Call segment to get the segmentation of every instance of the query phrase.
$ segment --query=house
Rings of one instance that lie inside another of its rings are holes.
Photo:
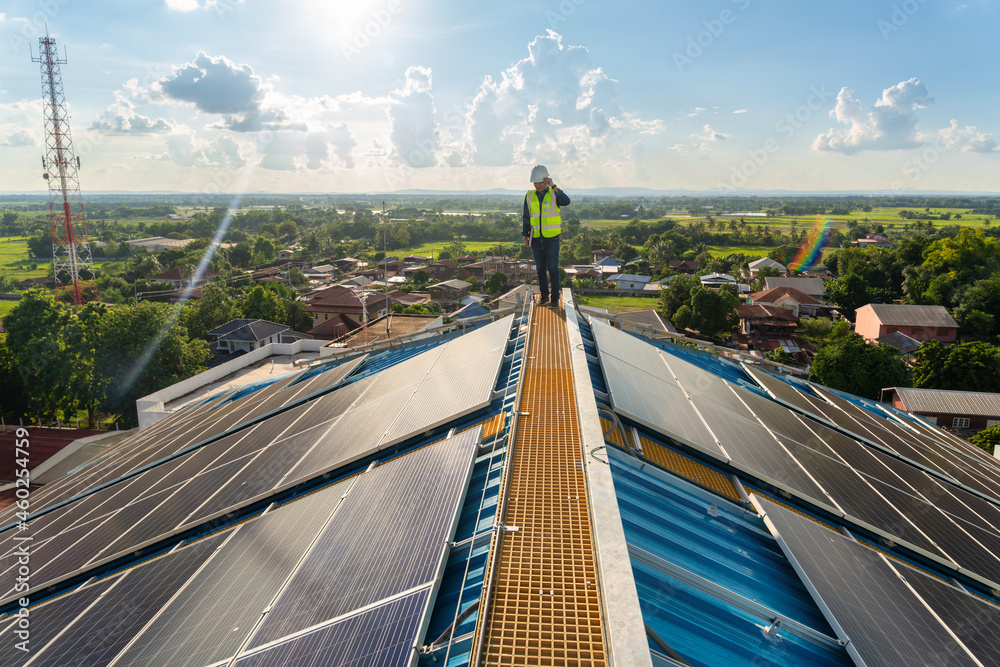
[[[858,309],[856,314],[855,331],[870,342],[892,333],[899,332],[918,341],[927,341],[934,340],[944,343],[955,343],[959,326],[944,306],[935,306],[900,304],[868,304]]]
[[[25,290],[34,287],[38,287],[53,288],[53,277],[35,277],[22,280],[19,284],[19,288]]]
[[[852,244],[859,247],[871,247],[888,248],[892,247],[893,243],[886,235],[878,233],[869,233],[863,237],[853,241]]]
[[[765,277],[764,291],[776,288],[787,287],[796,289],[820,301],[824,301],[826,292],[822,279],[814,277]]]
[[[143,248],[150,252],[160,252],[166,250],[182,249],[192,242],[196,239],[171,239],[160,236],[126,241],[133,251],[139,248]]]
[[[430,294],[431,299],[441,305],[443,309],[447,310],[454,306],[464,297],[468,296],[471,287],[471,283],[456,279],[455,279],[428,286],[427,289]]]
[[[896,408],[920,415],[941,427],[955,429],[968,429],[977,431],[1000,423],[1000,394],[994,393],[911,388],[907,387],[890,387],[882,390],[882,400]]]
[[[712,288],[717,288],[723,285],[730,284],[736,285],[737,281],[735,277],[727,274],[711,273],[701,277],[700,282],[703,287]]]
[[[644,289],[651,279],[651,276],[644,276],[629,274],[617,274],[607,278],[607,282],[614,285],[619,289],[629,289],[640,290]]]
[[[298,339],[312,337],[305,334],[294,332],[286,325],[259,319],[235,319],[210,331],[206,334],[211,344],[211,348],[214,352],[224,354],[253,351],[269,344],[276,343],[288,343]]]
[[[668,269],[688,275],[694,275],[700,269],[700,263],[696,260],[671,260],[668,265]]]
[[[279,249],[276,254],[279,259],[292,259],[295,253],[295,252],[289,249]]]
[[[593,266],[605,276],[612,275],[619,273],[623,263],[621,260],[608,256],[595,261]]]
[[[173,283],[176,289],[182,289],[186,287],[194,287],[204,283],[211,278],[220,275],[218,271],[207,270],[197,279],[192,279],[192,270],[188,267],[183,267],[177,266],[150,277],[150,280]]]
[[[405,266],[402,270],[402,276],[407,279],[412,279],[415,274],[420,271],[423,271],[429,275],[428,266],[424,264],[414,264]]]
[[[612,257],[613,253],[613,250],[603,249],[593,249],[593,256],[595,264],[602,259]]]
[[[429,256],[410,255],[403,258],[404,263],[409,265],[418,264],[425,265],[433,260],[433,258]]]
[[[341,286],[334,286],[318,293],[311,298],[308,305],[304,310],[312,317],[314,328],[323,323],[339,316],[344,320],[352,323],[356,326],[362,325],[367,317],[368,323],[387,314],[393,300],[382,293],[372,292],[357,294],[351,289]],[[312,329],[306,333],[313,334]]]
[[[833,309],[819,300],[794,288],[786,287],[780,287],[754,293],[749,296],[753,304],[773,306],[788,309],[797,317],[815,317],[822,313],[827,313]]]
[[[756,279],[760,270],[766,267],[774,269],[781,275],[787,275],[787,267],[776,261],[770,258],[765,257],[749,263],[748,266],[749,272],[751,279]]]
[[[425,268],[432,276],[439,279],[452,276],[457,271],[458,263],[452,260],[439,260],[439,261],[428,263]]]
[[[474,255],[465,255],[458,257],[453,260],[460,265],[474,263],[479,261],[478,257]]]
[[[881,344],[885,344],[897,349],[901,356],[906,358],[922,346],[922,343],[898,331],[877,338],[875,342]]]
[[[787,309],[773,306],[749,304],[737,306],[736,311],[740,319],[739,331],[746,335],[776,335],[789,336],[798,325],[797,317]]]
[[[588,279],[599,281],[602,279],[602,274],[592,267],[587,267],[585,268],[576,270],[571,276],[573,280]],[[568,275],[569,271],[567,271]]]

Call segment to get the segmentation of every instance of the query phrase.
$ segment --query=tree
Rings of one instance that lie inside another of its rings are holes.
[[[4,318],[4,326],[7,331],[6,343],[10,353],[10,360],[17,371],[27,392],[26,410],[28,417],[43,417],[51,419],[75,414],[79,398],[71,388],[75,385],[73,375],[75,371],[73,350],[67,344],[66,335],[73,313],[69,306],[58,301],[46,290],[35,288],[25,292],[21,299]]]
[[[222,284],[216,283],[208,283],[202,290],[201,298],[188,304],[185,308],[181,320],[191,337],[201,339],[205,338],[207,332],[217,327],[241,316],[240,304],[233,298]]]
[[[285,324],[287,311],[284,303],[280,296],[260,285],[256,285],[245,296],[240,307],[243,317],[249,319],[260,319]]]
[[[936,341],[927,341],[915,353],[916,361],[913,370],[913,386],[919,388],[987,392],[1000,392],[1000,348],[981,341],[966,342],[956,346],[946,346]]]
[[[428,272],[422,269],[415,271],[411,277],[411,281],[415,284],[419,285],[423,285],[430,281],[431,278]]]
[[[817,352],[810,370],[809,379],[829,387],[874,400],[879,400],[882,388],[896,386],[910,386],[909,374],[897,350],[885,344],[869,345],[861,335],[852,333],[824,347]]]
[[[985,450],[992,455],[994,453],[996,445],[1000,443],[1000,425],[994,425],[988,427],[969,438],[969,442]]]
[[[489,295],[500,296],[506,288],[508,277],[503,272],[496,272],[491,274],[484,284],[484,287]]]
[[[872,302],[878,302],[878,295],[870,293],[868,285],[858,274],[850,273],[828,283],[826,287],[828,300],[838,306],[841,313],[849,319],[854,320],[857,309]]]
[[[177,321],[175,308],[166,304],[143,301],[138,304],[110,309],[101,320],[99,338],[95,351],[95,364],[102,374],[101,410],[119,415],[128,427],[138,423],[135,401],[140,398],[185,379],[203,370],[208,351],[206,341],[190,339],[186,328]]]
[[[728,335],[738,325],[738,316],[735,309],[740,303],[739,297],[723,288],[717,291],[703,288],[699,286],[691,289],[690,307],[692,314],[689,328],[695,329],[706,336]]]

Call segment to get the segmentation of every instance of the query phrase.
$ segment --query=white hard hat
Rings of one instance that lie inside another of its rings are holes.
[[[549,175],[546,166],[538,165],[533,168],[531,172],[530,181],[534,183],[538,183],[543,181],[550,176]]]

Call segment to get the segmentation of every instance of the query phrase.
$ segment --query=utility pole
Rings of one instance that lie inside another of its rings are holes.
[[[386,226],[388,223],[386,216],[386,209],[385,202],[383,199],[382,206],[383,245],[384,249],[383,266],[384,302],[387,311],[386,316],[386,339],[388,340],[390,336],[389,309],[388,300],[387,253]]]

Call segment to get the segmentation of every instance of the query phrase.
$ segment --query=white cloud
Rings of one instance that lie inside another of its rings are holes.
[[[264,155],[260,166],[265,169],[278,170],[295,170],[302,169],[317,170],[325,167],[338,166],[350,169],[354,169],[353,151],[357,143],[345,124],[339,124],[328,130],[305,133],[292,131],[276,132],[264,148]],[[338,158],[336,165],[331,164],[331,153]]]
[[[437,133],[435,127],[435,111],[433,97],[430,93],[432,86],[431,70],[414,65],[406,70],[404,88],[391,93],[392,103],[387,110],[390,126],[390,137],[393,148],[392,156],[398,161],[412,167],[430,167],[438,163],[435,154],[438,148]]]
[[[207,8],[219,8],[220,11],[227,11],[232,9],[236,6],[243,4],[245,0],[205,0],[203,5],[199,0],[165,0],[165,5],[167,9],[181,12],[189,12]]]
[[[815,138],[813,145],[814,150],[842,152],[847,155],[866,150],[887,150],[911,148],[923,145],[917,131],[917,110],[927,107],[934,102],[923,83],[914,77],[884,90],[870,111],[865,111],[860,101],[853,98],[853,90],[845,87],[838,93],[836,106],[829,114],[839,122],[848,126],[846,130],[831,129]]]
[[[211,168],[227,170],[237,170],[247,164],[236,141],[230,136],[220,135],[212,140],[206,140],[198,139],[191,130],[174,133],[166,137],[167,152],[156,159],[171,161],[182,167]]]
[[[200,51],[193,61],[174,68],[171,75],[153,84],[150,94],[151,101],[171,101],[191,103],[200,111],[223,116],[222,126],[237,132],[249,132],[279,128],[287,118],[282,110],[275,108],[265,108],[263,101],[272,88],[255,74],[251,66],[246,64],[237,65],[225,56],[210,56]]]
[[[36,146],[41,145],[36,135],[32,131],[20,129],[22,130],[16,130],[6,135],[3,141],[0,145],[12,147]]]
[[[165,0],[165,4],[168,9],[176,11],[187,12],[196,10],[200,8],[198,0]]]
[[[748,113],[748,109],[737,109],[739,110],[735,110],[732,112],[734,115],[739,114],[743,114]]]
[[[617,136],[620,132],[633,131],[639,120],[627,117],[615,101],[617,82],[607,76],[600,67],[594,64],[587,49],[580,46],[563,46],[561,35],[549,30],[546,36],[537,36],[528,46],[529,55],[501,73],[499,80],[489,76],[485,78],[464,119],[464,131],[458,145],[448,136],[448,165],[473,164],[479,166],[501,166],[532,163],[571,163],[582,167],[588,156],[600,153],[607,160],[607,142],[611,141],[619,158],[630,137]],[[655,123],[646,129],[652,133],[660,130]]]
[[[130,79],[123,89],[114,92],[115,102],[97,117],[90,129],[107,133],[126,134],[152,134],[169,133],[176,125],[162,118],[152,119],[136,112],[133,98],[138,95],[138,79]]]
[[[975,126],[968,126],[960,128],[956,120],[952,119],[949,126],[939,131],[938,135],[946,148],[953,149],[958,148],[966,152],[976,152],[981,153],[1000,152],[1000,147],[992,135],[979,132]]]
[[[728,140],[731,135],[717,131],[711,128],[709,124],[705,124],[703,127],[703,135],[693,135],[705,141],[716,142],[720,142]]]
[[[695,107],[692,111],[687,114],[688,117],[695,117],[707,110],[705,109],[707,108],[699,107]]]

